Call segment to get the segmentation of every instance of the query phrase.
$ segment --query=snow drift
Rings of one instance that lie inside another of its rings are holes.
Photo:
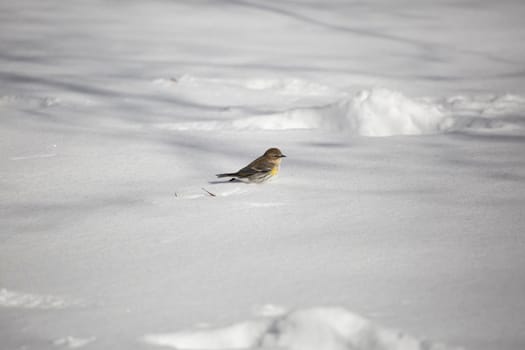
[[[371,136],[414,135],[438,133],[449,130],[453,124],[453,120],[447,112],[437,104],[421,100],[411,99],[398,92],[383,89],[363,90],[343,104],[346,108],[344,110],[346,119],[350,130],[360,135]]]
[[[331,307],[296,310],[282,315],[239,323],[225,328],[192,330],[169,334],[146,335],[143,339],[148,344],[173,347],[179,349],[199,349],[203,350],[276,348],[294,350],[439,350],[448,349],[444,345],[423,341],[394,330],[378,327],[368,320],[350,312],[343,308]]]
[[[434,134],[458,131],[519,131],[525,128],[525,98],[515,95],[458,96],[444,98],[411,98],[398,91],[381,88],[363,90],[353,94],[320,84],[299,79],[286,78],[280,79],[251,79],[247,80],[221,79],[209,79],[184,76],[173,85],[169,80],[155,80],[155,83],[164,87],[175,87],[174,93],[190,100],[206,101],[220,109],[219,118],[186,122],[164,123],[156,126],[173,130],[201,130],[205,131],[218,130],[271,130],[316,129],[343,132],[355,135],[370,136],[414,135]],[[266,104],[266,108],[260,108],[260,104]],[[238,107],[244,103],[248,106]],[[242,101],[237,100],[242,95]]]

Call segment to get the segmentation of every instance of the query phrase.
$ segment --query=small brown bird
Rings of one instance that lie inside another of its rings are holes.
[[[216,176],[220,178],[225,177],[232,177],[231,181],[238,179],[248,181],[246,182],[261,183],[266,181],[278,174],[281,158],[286,157],[278,148],[270,148],[261,156],[245,167],[234,173],[229,173],[217,174]]]

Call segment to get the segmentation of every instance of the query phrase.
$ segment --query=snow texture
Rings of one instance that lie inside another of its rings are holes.
[[[68,337],[58,339],[53,342],[54,345],[61,347],[65,347],[71,349],[75,349],[84,347],[96,340],[95,338],[81,338],[69,336],[66,336]]]
[[[83,303],[79,300],[69,300],[66,298],[50,295],[40,295],[16,292],[4,289],[0,289],[0,308],[4,307],[9,308],[38,309],[61,309],[73,306],[81,306]]]

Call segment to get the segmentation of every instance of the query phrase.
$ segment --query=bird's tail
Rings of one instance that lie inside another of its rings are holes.
[[[221,174],[217,174],[215,175],[219,178],[226,177],[234,177],[238,176],[238,173],[225,173]]]

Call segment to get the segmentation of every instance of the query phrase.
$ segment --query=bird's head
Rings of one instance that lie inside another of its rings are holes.
[[[283,154],[282,153],[279,148],[269,148],[264,154],[265,157],[268,157],[272,159],[278,159],[282,158],[287,156]]]

